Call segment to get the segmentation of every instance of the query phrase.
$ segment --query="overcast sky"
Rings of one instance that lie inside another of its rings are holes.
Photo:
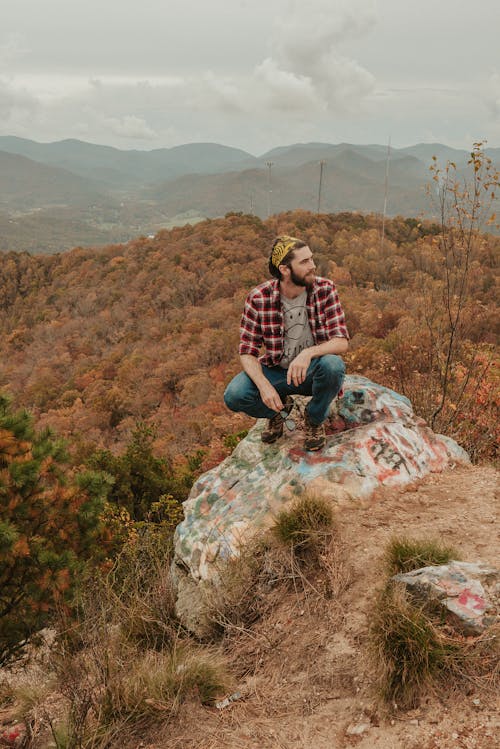
[[[487,139],[490,146],[500,146],[500,0],[476,0],[465,5],[456,0],[141,0],[13,0],[2,4],[0,35],[0,134],[11,134],[42,141],[74,138],[126,148],[149,149],[199,141],[217,142],[242,148],[256,155],[278,145],[309,141],[368,143],[386,143],[389,136],[396,147],[424,141],[469,148],[475,140]]]

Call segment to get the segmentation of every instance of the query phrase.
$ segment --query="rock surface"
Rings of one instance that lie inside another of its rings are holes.
[[[425,601],[438,602],[445,610],[450,621],[467,635],[478,635],[497,622],[500,590],[500,577],[498,571],[480,564],[452,561],[445,565],[426,567],[394,576],[393,580],[404,583],[411,594]]]
[[[173,571],[178,587],[178,615],[187,623],[203,605],[200,596],[204,582],[216,578],[218,565],[238,555],[241,545],[272,524],[275,516],[287,503],[307,489],[330,499],[337,504],[370,497],[382,486],[406,486],[432,472],[443,471],[452,464],[469,462],[468,454],[451,439],[434,433],[414,414],[409,400],[395,392],[359,376],[347,376],[344,385],[344,396],[335,405],[326,426],[327,442],[322,450],[311,454],[302,448],[303,434],[301,427],[306,399],[297,397],[291,416],[297,423],[297,429],[291,433],[286,430],[282,438],[272,445],[264,445],[259,438],[266,421],[260,419],[230,456],[219,465],[199,478],[184,505],[185,518],[176,531]]]

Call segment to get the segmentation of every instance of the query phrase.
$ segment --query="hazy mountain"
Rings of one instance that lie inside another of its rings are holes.
[[[250,162],[255,158],[243,150],[212,143],[198,143],[182,145],[168,149],[156,149],[151,151],[123,150],[71,139],[50,143],[37,143],[33,141],[11,136],[0,136],[0,150],[21,155],[45,164],[66,169],[81,176],[93,178],[113,186],[128,188],[142,184],[173,178],[188,173],[215,173],[234,169],[241,162]]]
[[[313,161],[328,160],[335,158],[346,151],[353,153],[357,153],[365,157],[378,161],[386,158],[387,151],[387,147],[376,145],[357,145],[345,143],[340,144],[310,143],[305,144],[296,144],[289,146],[276,148],[268,152],[259,158],[260,163],[272,161],[275,165],[288,166],[296,166]]]
[[[68,249],[76,244],[93,244],[122,241],[180,223],[219,216],[231,211],[253,213],[263,218],[272,213],[298,208],[317,211],[320,167],[323,161],[321,210],[325,212],[352,211],[381,212],[384,205],[386,170],[389,166],[387,214],[412,216],[435,213],[424,187],[430,183],[429,165],[435,154],[443,167],[448,159],[455,161],[460,177],[470,154],[441,144],[421,144],[399,149],[392,148],[387,162],[387,145],[300,143],[275,148],[256,158],[243,150],[210,143],[195,143],[151,151],[125,150],[73,140],[43,143],[10,136],[0,136],[0,207],[5,213],[1,222],[4,232],[0,248],[21,249],[43,252]],[[486,153],[500,165],[500,149],[489,149]]]
[[[0,151],[0,207],[18,210],[27,210],[55,205],[65,206],[70,205],[83,207],[104,199],[94,181],[90,181],[63,169],[45,165],[20,155]]]
[[[258,158],[259,166],[271,161],[275,166],[295,166],[315,160],[328,160],[335,159],[344,152],[354,153],[377,162],[387,160],[388,146],[375,144],[363,145],[344,143],[338,144],[316,143],[307,143],[305,144],[295,144],[273,149]],[[470,151],[457,149],[438,143],[430,144],[423,143],[403,148],[390,147],[390,162],[406,156],[413,156],[421,161],[427,170],[430,165],[434,155],[443,166],[449,160],[455,162],[459,166],[465,165],[470,156]],[[485,153],[497,164],[500,165],[500,147],[499,148],[485,149]]]
[[[181,213],[191,207],[210,218],[231,211],[252,212],[262,217],[266,216],[269,208],[271,213],[302,208],[309,210],[317,210],[318,201],[319,169],[317,160],[292,167],[273,166],[271,174],[271,192],[269,192],[268,169],[263,168],[228,174],[185,176],[145,190],[144,196],[163,205],[167,213]],[[325,212],[352,211],[382,211],[384,199],[385,161],[375,162],[356,153],[346,150],[325,161],[322,185],[321,210]],[[428,175],[424,166],[418,159],[409,156],[396,159],[390,166],[389,199],[389,212],[393,215],[397,213],[414,216],[426,208],[424,185]]]

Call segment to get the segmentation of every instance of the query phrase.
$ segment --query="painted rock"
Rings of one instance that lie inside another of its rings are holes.
[[[467,635],[480,635],[484,630],[498,621],[498,611],[500,588],[500,579],[498,570],[492,569],[480,564],[453,561],[445,565],[427,567],[396,575],[391,579],[403,583],[412,595],[424,601],[437,602],[445,609],[450,621]]]
[[[272,524],[275,516],[287,503],[307,489],[330,499],[337,504],[370,497],[382,486],[404,486],[432,472],[443,471],[453,463],[469,463],[468,455],[454,441],[429,429],[423,420],[415,416],[408,398],[359,376],[349,376],[345,379],[343,396],[334,406],[326,424],[327,442],[322,450],[313,453],[303,450],[303,413],[307,398],[296,397],[291,415],[298,427],[290,432],[285,428],[283,437],[272,445],[264,445],[259,439],[266,420],[259,420],[230,456],[219,465],[199,478],[184,505],[185,520],[176,529],[173,570],[179,593],[178,610],[181,619],[191,611],[201,582],[216,579],[218,564],[238,555],[241,545]]]

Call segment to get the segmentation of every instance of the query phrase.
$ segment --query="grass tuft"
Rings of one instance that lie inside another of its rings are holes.
[[[378,677],[380,693],[385,702],[404,709],[409,709],[418,705],[421,695],[449,673],[453,661],[459,654],[458,646],[453,640],[445,636],[430,619],[422,606],[417,607],[409,600],[403,586],[389,585],[378,598],[372,612],[370,628],[370,636]]]
[[[426,566],[443,565],[460,558],[458,552],[452,547],[444,546],[439,540],[431,539],[412,539],[405,537],[393,537],[387,547],[384,559],[384,564],[387,574],[391,576],[400,573],[406,573]]]
[[[318,554],[323,552],[331,540],[335,529],[334,524],[333,512],[330,503],[324,498],[306,493],[292,503],[290,508],[282,511],[278,514],[273,530],[274,536],[282,543],[291,548],[298,555],[314,553]]]
[[[212,704],[215,699],[224,692],[228,682],[228,678],[221,659],[212,653],[191,648],[181,648],[170,653],[130,651],[127,658],[108,660],[105,670],[101,671],[103,688],[99,706],[100,723],[103,728],[124,720],[131,726],[143,725],[150,722],[160,715],[167,716],[175,714],[179,705],[189,697],[196,697],[203,704]]]
[[[499,681],[499,647],[498,628],[490,628],[480,636],[466,637],[454,631],[446,622],[442,609],[433,602],[419,603],[401,583],[389,580],[375,601],[370,614],[369,637],[371,656],[381,699],[390,706],[405,709],[416,707],[424,694],[441,690],[460,689],[464,686],[469,689],[495,691]],[[438,541],[416,541],[394,537],[387,548],[384,559],[388,576],[429,565],[444,564],[459,557],[454,549],[442,546]]]

